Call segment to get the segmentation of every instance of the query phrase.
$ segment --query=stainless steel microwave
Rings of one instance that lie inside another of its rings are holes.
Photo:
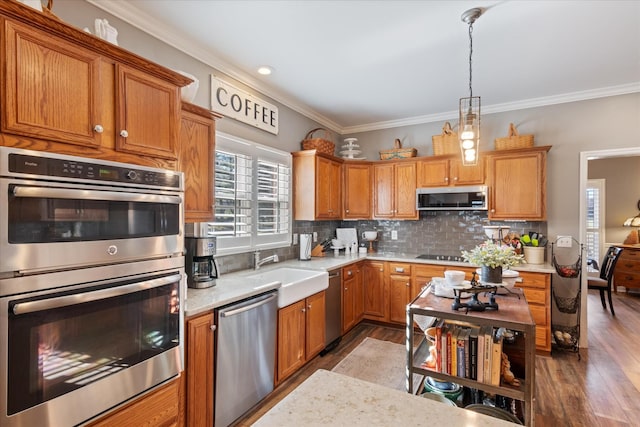
[[[418,188],[416,191],[416,210],[422,210],[488,210],[488,186],[461,186],[459,187],[450,187]]]

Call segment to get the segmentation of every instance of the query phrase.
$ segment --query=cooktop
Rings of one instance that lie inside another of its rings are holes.
[[[464,262],[464,260],[461,256],[449,255],[444,255],[434,254],[436,255],[428,254],[423,254],[418,256],[415,258],[421,259],[436,260],[449,261],[460,262]]]

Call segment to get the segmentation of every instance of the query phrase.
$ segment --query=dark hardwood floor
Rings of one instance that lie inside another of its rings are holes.
[[[613,294],[616,317],[602,309],[597,291],[590,291],[588,297],[589,329],[589,349],[580,349],[581,360],[572,352],[555,352],[550,356],[536,356],[536,426],[548,427],[565,426],[640,426],[640,333],[640,294],[630,295],[623,293]],[[404,343],[405,329],[380,326],[362,322],[345,336],[338,347],[323,357],[316,357],[276,389],[258,406],[237,422],[235,426],[249,426],[318,369],[330,370],[347,355],[367,336],[398,343]]]

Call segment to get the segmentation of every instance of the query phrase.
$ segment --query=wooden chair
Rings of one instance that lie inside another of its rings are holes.
[[[614,309],[612,303],[612,285],[614,269],[620,255],[623,249],[611,246],[607,251],[601,265],[599,277],[588,277],[588,289],[595,289],[599,290],[603,308],[606,310],[605,295],[606,291],[608,294],[609,307],[613,317],[615,315]],[[597,262],[590,260],[587,262],[598,269]]]

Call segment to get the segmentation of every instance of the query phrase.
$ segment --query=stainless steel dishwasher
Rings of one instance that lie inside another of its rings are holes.
[[[215,427],[226,427],[261,400],[273,390],[276,347],[277,307],[277,293],[274,291],[225,306],[215,310],[217,327],[215,385]]]
[[[342,326],[341,307],[342,286],[341,281],[341,269],[329,271],[329,284],[325,294],[326,301],[325,304],[325,321],[326,347],[321,353],[322,356],[337,346],[341,339]]]

